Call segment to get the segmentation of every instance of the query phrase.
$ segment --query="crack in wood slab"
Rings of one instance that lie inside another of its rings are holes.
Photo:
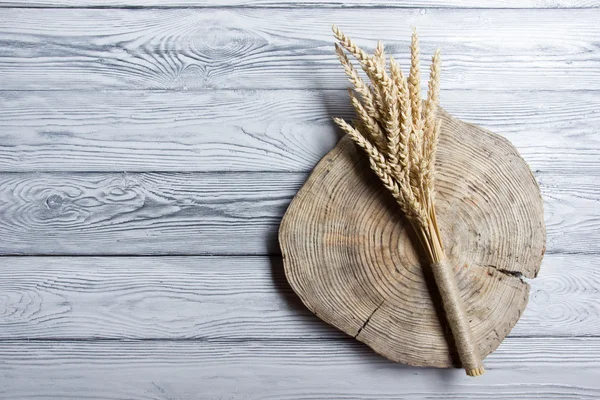
[[[354,336],[354,338],[357,338],[364,328],[367,326],[371,319],[374,315],[381,307],[384,304],[385,300],[385,298],[370,314],[366,319],[362,326],[359,328],[357,332]]]

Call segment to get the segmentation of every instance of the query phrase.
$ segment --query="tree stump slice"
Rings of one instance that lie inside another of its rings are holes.
[[[282,221],[279,236],[286,276],[292,288],[310,310],[323,320],[371,347],[375,351],[390,360],[416,366],[451,367],[460,365],[430,269],[410,225],[391,196],[370,169],[365,156],[346,135],[319,163],[291,203]],[[541,193],[531,170],[509,141],[493,133],[456,119],[440,108],[438,115],[442,122],[436,169],[436,208],[447,257],[452,264],[474,337],[483,358],[496,349],[517,322],[528,302],[529,286],[521,277],[533,278],[537,275],[545,249],[545,231]]]

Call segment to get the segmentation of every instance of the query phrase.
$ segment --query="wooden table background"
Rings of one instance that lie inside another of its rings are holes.
[[[600,395],[600,132],[600,0],[477,1],[473,0],[366,1],[206,0],[1,0],[0,5],[0,386],[1,399],[472,399],[598,399]],[[330,117],[351,115],[343,73],[334,55],[330,25],[335,22],[371,51],[377,38],[386,39],[388,51],[407,61],[410,26],[418,27],[425,56],[438,46],[443,50],[442,105],[455,116],[505,135],[516,145],[535,173],[545,198],[548,245],[540,276],[533,281],[529,306],[510,336],[486,362],[487,374],[471,380],[460,370],[421,369],[390,363],[317,319],[302,306],[286,283],[276,237],[280,218],[312,167],[340,138]]]

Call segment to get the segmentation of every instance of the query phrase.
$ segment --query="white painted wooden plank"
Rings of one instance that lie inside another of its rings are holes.
[[[424,12],[418,9],[372,9],[366,14],[364,9],[296,9],[235,9],[4,9],[0,16],[0,85],[4,90],[143,89],[279,89],[292,88],[337,89],[346,86],[345,78],[333,52],[332,23],[337,23],[362,45],[371,51],[377,39],[383,39],[401,62],[407,60],[411,26],[418,26],[422,40],[423,60],[439,46],[443,51],[442,89],[480,89],[506,91],[600,89],[600,62],[595,55],[595,38],[600,37],[600,9],[538,10],[521,10],[431,9]]]
[[[374,0],[171,0],[167,2],[159,0],[61,0],[57,1],[45,0],[0,0],[0,7],[48,7],[52,8],[61,7],[154,7],[165,8],[188,7],[249,7],[262,8],[267,7],[290,8],[325,8],[350,7],[373,8],[379,7],[394,8],[409,8],[424,7],[447,8],[584,8],[595,8],[600,6],[598,0],[489,0],[485,2],[474,0]]]
[[[598,267],[597,256],[545,254],[539,277],[527,281],[531,286],[530,301],[519,322],[510,335],[526,335],[535,336],[534,332],[548,332],[548,336],[600,336],[600,271]]]
[[[276,238],[280,220],[290,201],[305,180],[307,174],[289,173],[88,173],[1,173],[0,181],[0,254],[128,255],[175,254],[191,255],[214,254],[275,254],[280,251]],[[595,254],[600,252],[597,234],[600,228],[598,172],[578,175],[538,174],[544,196],[549,252]]]
[[[346,336],[323,322],[307,310],[286,283],[281,257],[0,257],[0,340],[21,339],[29,340],[58,339],[88,340],[93,339],[226,339],[289,340],[294,339],[341,338]],[[600,275],[595,256],[547,254],[539,277],[527,281],[531,286],[530,303],[509,337],[600,336],[600,303],[598,299]]]
[[[281,257],[214,257],[72,257],[0,257],[0,311],[0,340],[15,339],[88,339],[92,338],[129,339],[177,339],[204,338],[255,339],[339,338],[344,336],[309,312],[291,290],[285,279]]]
[[[141,342],[0,342],[0,397],[13,400],[38,398],[49,399],[225,399],[334,400],[433,399],[556,399],[591,400],[600,397],[600,339],[509,338],[485,362],[488,372],[477,379],[467,377],[461,369],[416,368],[388,362],[358,342],[351,340],[316,342],[299,341],[222,343],[145,341]]]
[[[276,237],[279,222],[289,203],[306,178],[305,174],[256,173],[206,174],[161,173],[51,174],[34,173],[30,174],[0,174],[0,218],[3,222],[0,226],[0,254],[213,254],[266,254],[280,252]]]
[[[598,241],[598,234],[600,230],[600,208],[598,207],[600,199],[600,192],[596,185],[598,181],[598,174],[562,177],[538,174],[538,179],[544,200],[544,206],[545,222],[547,230],[547,248],[548,252],[576,254],[580,253],[597,252],[600,247],[593,243]]]
[[[50,91],[0,92],[0,171],[7,171],[200,171],[273,171],[309,172],[323,155],[333,147],[340,134],[331,121],[331,116],[354,117],[345,90],[325,91],[224,91],[191,92],[158,91],[58,92]],[[454,115],[503,135],[515,144],[533,169],[545,172],[598,171],[600,155],[600,115],[597,111],[600,100],[600,91],[568,92],[507,92],[448,90],[442,92],[442,105]]]

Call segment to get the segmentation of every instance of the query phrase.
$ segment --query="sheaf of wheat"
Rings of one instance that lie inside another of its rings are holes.
[[[349,89],[350,101],[356,111],[357,119],[351,124],[340,118],[333,118],[336,123],[367,155],[370,167],[395,199],[413,227],[429,260],[443,303],[448,323],[452,331],[461,361],[469,376],[479,376],[485,371],[470,329],[451,266],[447,262],[435,210],[435,196],[434,181],[436,153],[440,131],[440,122],[437,116],[440,86],[440,50],[434,53],[430,68],[427,97],[424,103],[421,95],[419,43],[417,33],[413,30],[411,45],[411,61],[408,77],[403,73],[398,62],[391,56],[386,56],[383,44],[379,41],[373,55],[367,54],[334,25],[333,30],[336,40],[335,51],[353,88]],[[363,74],[353,65],[347,53],[355,59]]]

